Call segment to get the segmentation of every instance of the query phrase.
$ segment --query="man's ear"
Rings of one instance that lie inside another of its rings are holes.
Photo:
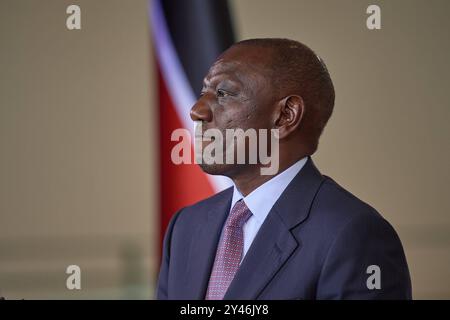
[[[283,139],[289,135],[293,132],[296,131],[299,126],[304,115],[305,109],[304,102],[301,96],[295,95],[291,95],[282,99],[278,104],[278,110],[274,124],[274,129],[279,129],[279,139]]]

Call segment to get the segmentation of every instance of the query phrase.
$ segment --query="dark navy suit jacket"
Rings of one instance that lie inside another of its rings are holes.
[[[411,299],[411,283],[406,260],[399,237],[389,223],[374,209],[345,190],[330,178],[322,175],[309,157],[307,162],[276,202],[253,241],[223,299]],[[165,236],[162,260],[157,289],[157,299],[204,299],[221,231],[230,208],[233,190],[229,188],[205,200],[181,210],[172,218]],[[367,268],[372,265],[379,266],[380,289],[367,286],[367,280],[373,273],[367,273]]]

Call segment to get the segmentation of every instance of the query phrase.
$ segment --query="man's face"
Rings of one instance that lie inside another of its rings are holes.
[[[212,66],[204,79],[203,87],[200,97],[191,110],[191,118],[195,121],[202,121],[202,131],[210,129],[217,129],[221,131],[224,138],[226,137],[226,129],[268,129],[272,129],[272,116],[275,99],[268,72],[267,66],[270,62],[270,53],[268,49],[245,46],[234,46],[225,52]],[[204,164],[200,165],[206,173],[226,175],[231,177],[248,166],[240,164]],[[213,142],[203,141],[203,148]]]

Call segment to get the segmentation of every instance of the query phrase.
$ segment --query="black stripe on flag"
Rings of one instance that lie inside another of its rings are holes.
[[[229,7],[227,0],[162,0],[162,5],[171,37],[181,63],[195,96],[198,96],[202,87],[202,81],[210,66],[215,60],[219,54],[234,43],[234,35]]]

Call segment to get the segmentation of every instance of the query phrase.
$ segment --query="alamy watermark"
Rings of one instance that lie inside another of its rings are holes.
[[[81,268],[77,265],[69,265],[66,269],[66,274],[70,275],[66,278],[66,288],[69,290],[81,290]]]
[[[381,270],[379,266],[377,265],[369,265],[366,270],[366,273],[370,275],[367,279],[366,281],[366,285],[369,290],[380,290],[381,288]]]
[[[194,163],[211,165],[216,164],[262,164],[260,171],[261,175],[273,175],[277,173],[279,169],[279,129],[255,129],[251,128],[245,130],[240,128],[220,130],[215,128],[203,130],[202,122],[195,122],[194,139],[194,157],[192,157],[192,138],[189,130],[182,128],[177,129],[172,132],[171,141],[179,142],[172,148],[171,155],[171,159],[174,164],[190,164]],[[205,141],[210,143],[205,145]]]
[[[69,15],[66,20],[66,26],[68,30],[80,30],[81,28],[81,10],[80,6],[72,4],[73,5],[69,5],[66,9],[66,13]]]

